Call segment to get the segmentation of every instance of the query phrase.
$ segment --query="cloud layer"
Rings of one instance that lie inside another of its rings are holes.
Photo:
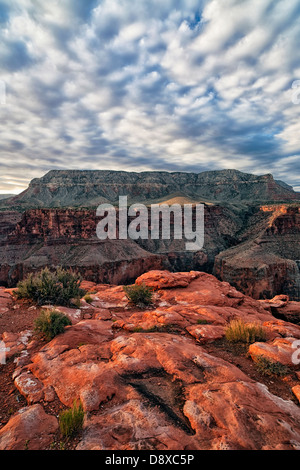
[[[0,192],[20,192],[32,178],[41,176],[50,169],[99,169],[197,171],[232,168],[257,174],[271,173],[300,190],[300,81],[300,13],[299,0],[208,0],[76,0],[54,0],[47,2],[40,0],[0,0],[0,133]]]

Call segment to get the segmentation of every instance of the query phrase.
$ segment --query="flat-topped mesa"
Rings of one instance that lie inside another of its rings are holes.
[[[95,207],[104,202],[117,203],[119,196],[126,195],[129,202],[162,202],[174,197],[186,197],[196,202],[227,202],[262,203],[300,201],[300,193],[295,193],[290,186],[274,180],[273,176],[269,174],[261,176],[254,175],[234,170],[206,171],[201,173],[171,172],[162,171],[134,172],[103,170],[52,170],[43,177],[32,180],[27,189],[17,196],[3,202],[4,207],[32,208],[37,207]]]

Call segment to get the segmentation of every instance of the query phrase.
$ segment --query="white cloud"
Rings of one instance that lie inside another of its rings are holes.
[[[20,0],[17,5],[7,2],[9,17],[0,33],[0,56],[4,58],[0,78],[7,87],[6,105],[0,105],[0,161],[1,171],[0,190],[25,187],[29,180],[53,168],[84,168],[87,161],[90,168],[181,169],[200,169],[233,168],[250,172],[276,172],[275,177],[295,185],[300,177],[299,105],[292,104],[292,82],[300,77],[299,61],[300,57],[299,44],[300,10],[298,0],[238,0],[209,0],[201,2],[197,0],[150,0],[146,2],[115,0],[62,1]]]

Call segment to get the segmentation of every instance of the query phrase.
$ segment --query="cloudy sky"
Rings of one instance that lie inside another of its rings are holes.
[[[51,169],[119,169],[132,171],[155,170],[178,171],[200,171],[230,168],[257,174],[271,173],[300,190],[300,0],[0,0],[0,193],[17,193],[24,189],[32,178],[41,176]]]

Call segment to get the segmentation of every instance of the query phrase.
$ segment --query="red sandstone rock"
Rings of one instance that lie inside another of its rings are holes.
[[[68,406],[72,406],[74,399],[74,395],[79,393],[83,402],[87,409],[91,408],[90,400],[99,404],[101,401],[99,385],[93,385],[94,378],[99,377],[99,383],[105,377],[101,375],[102,367],[101,362],[97,362],[102,358],[106,359],[108,356],[101,344],[106,342],[112,337],[111,326],[112,322],[105,322],[89,320],[85,320],[72,327],[67,328],[64,334],[58,336],[48,344],[38,353],[32,357],[32,364],[26,367],[34,375],[46,386],[52,386],[61,401]],[[109,390],[111,381],[105,381],[105,389]],[[51,370],[48,370],[48,365],[50,365]],[[87,365],[83,365],[86,361]]]
[[[8,312],[11,301],[11,298],[9,294],[5,294],[3,289],[0,288],[0,315],[4,314],[4,313]]]
[[[95,294],[91,294],[92,302],[92,306],[96,308],[101,308],[107,309],[111,308],[126,307],[128,301],[126,297],[122,286],[102,286],[102,289],[100,286],[96,286],[97,292]]]
[[[44,450],[52,441],[54,433],[57,431],[58,427],[57,419],[53,416],[47,415],[40,404],[38,404],[20,409],[0,431],[0,450]]]
[[[263,306],[265,308],[281,308],[285,306],[289,303],[289,296],[285,295],[278,295],[273,298],[269,300],[265,299],[266,300],[259,300],[259,301]]]
[[[35,377],[29,372],[24,372],[15,378],[14,382],[16,387],[19,391],[27,400],[29,404],[37,403],[43,399],[44,395],[43,391],[44,387],[42,383]]]
[[[80,285],[80,288],[87,291],[87,292],[92,291],[93,291],[93,290],[96,285],[96,283],[95,282],[83,280]]]
[[[75,324],[82,320],[82,312],[79,308],[77,309],[66,307],[60,306],[46,305],[41,307],[43,308],[41,309],[48,310],[55,310],[67,316],[72,323],[73,324]]]
[[[298,339],[300,339],[300,329],[298,325],[295,325],[291,323],[280,320],[273,319],[270,321],[264,322],[263,325],[265,328],[269,333],[270,339],[271,339],[273,333],[275,340],[275,336],[282,337],[292,337]]]
[[[288,337],[286,338],[277,338],[270,343],[261,343],[259,342],[251,344],[249,348],[249,353],[254,360],[258,357],[262,356],[274,362],[279,362],[282,364],[292,366],[294,365],[293,356],[295,349],[293,346],[296,340],[295,338]]]
[[[294,394],[300,403],[300,385],[295,385],[297,386],[292,387],[292,390]]]
[[[17,333],[4,332],[0,337],[5,344],[6,352],[5,356],[7,360],[17,354],[19,354],[27,348],[29,340],[31,337],[33,332],[30,330],[25,330],[17,334]]]
[[[258,383],[242,380],[222,380],[219,370],[214,387],[208,387],[206,383],[193,385],[188,392],[187,400],[184,406],[184,411],[194,428],[202,438],[202,449],[219,450],[270,450],[299,449],[299,431],[296,424],[299,414],[299,407],[291,401],[285,401],[271,394],[265,385]],[[287,422],[293,427],[287,432]],[[295,439],[291,438],[294,431]]]
[[[224,327],[220,326],[210,325],[194,325],[187,328],[187,331],[193,336],[202,344],[212,342],[217,339],[223,338],[225,334],[225,330]]]
[[[109,309],[103,309],[105,308],[96,309],[95,307],[94,311],[93,316],[94,314],[94,319],[99,320],[110,320],[112,319],[112,315]]]
[[[255,316],[257,320],[266,321],[271,318],[270,313],[257,301],[249,297],[242,294],[228,284],[217,280],[214,276],[204,273],[198,273],[197,277],[190,281],[186,288],[179,287],[175,289],[163,289],[159,291],[160,300],[168,305],[182,305],[202,307],[210,306],[236,309],[237,315],[242,316]],[[231,314],[234,314],[233,309]]]
[[[136,279],[135,283],[139,285],[144,284],[150,287],[157,289],[161,289],[177,287],[187,287],[191,281],[197,278],[200,273],[192,271],[189,273],[178,272],[176,273],[171,273],[167,271],[158,270],[154,270],[149,272],[142,275]]]
[[[265,386],[254,381],[237,367],[227,361],[206,353],[205,344],[223,337],[226,326],[233,317],[262,324],[268,333],[268,342],[256,343],[250,347],[252,358],[263,352],[274,360],[289,361],[294,351],[293,342],[300,337],[300,326],[276,319],[261,303],[238,292],[227,283],[218,281],[215,277],[204,273],[181,273],[175,279],[170,272],[148,273],[148,281],[157,283],[154,304],[151,308],[144,309],[128,306],[122,286],[97,285],[91,306],[93,320],[83,320],[71,326],[36,352],[37,347],[27,347],[28,357],[25,364],[19,364],[14,374],[15,385],[30,403],[59,399],[65,406],[71,406],[75,399],[80,399],[86,412],[83,435],[77,449],[122,450],[145,449],[174,450],[203,449],[300,449],[300,410],[296,404],[271,394]],[[7,334],[6,339],[18,342],[20,336]],[[40,446],[37,434],[32,440],[31,446]],[[181,285],[184,279],[188,281],[185,288]],[[8,440],[8,430],[4,434]],[[87,310],[81,308],[83,315]]]
[[[5,289],[1,288],[2,290],[1,297],[12,298],[10,297],[16,298],[16,293],[18,292],[18,288],[9,288]]]
[[[80,398],[86,411],[93,411],[92,415],[86,419],[83,439],[77,448],[82,450],[93,449],[187,449],[275,449],[284,444],[284,448],[291,449],[300,441],[299,409],[293,402],[285,402],[269,393],[266,387],[256,383],[231,364],[208,354],[190,338],[164,333],[136,333],[129,335],[124,334],[113,338],[102,334],[98,341],[96,332],[87,344],[70,350],[63,345],[78,343],[78,335],[82,328],[82,339],[87,339],[85,322],[81,322],[50,343],[32,358],[31,372],[44,384],[51,385],[63,403],[69,406],[76,398]],[[93,321],[98,334],[104,333],[102,322]],[[279,424],[277,416],[283,416],[287,426]],[[178,406],[178,400],[183,402],[183,408]],[[90,321],[87,327],[94,329]]]

